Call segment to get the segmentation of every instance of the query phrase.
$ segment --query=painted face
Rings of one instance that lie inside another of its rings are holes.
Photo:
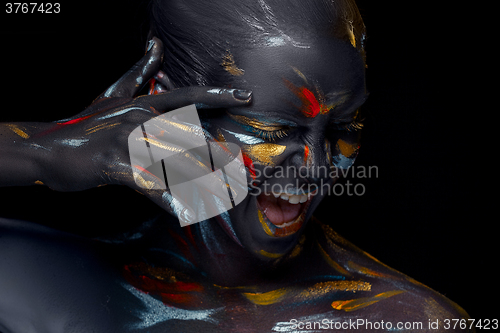
[[[249,196],[239,205],[230,211],[230,224],[237,237],[244,247],[263,259],[278,258],[292,249],[313,212],[335,180],[335,168],[347,168],[353,163],[357,153],[360,124],[357,111],[366,98],[364,70],[365,66],[361,54],[348,42],[330,38],[297,47],[292,45],[266,46],[243,50],[230,50],[221,65],[235,78],[230,86],[253,90],[253,104],[249,107],[226,109],[221,116],[206,118],[207,128],[218,140],[237,143],[243,152],[246,166],[252,178]]]

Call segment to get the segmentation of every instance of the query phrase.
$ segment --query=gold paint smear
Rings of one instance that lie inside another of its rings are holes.
[[[282,257],[283,255],[284,254],[276,253],[270,253],[264,250],[260,250],[259,253],[260,254],[263,256],[270,258],[274,258],[273,259]]]
[[[26,129],[14,124],[6,124],[6,126],[16,134],[21,137],[25,139],[27,139],[31,136],[25,132]]]
[[[226,140],[223,134],[219,128],[217,128],[217,140],[220,142],[226,142]]]
[[[292,66],[292,68],[297,75],[304,80],[307,85],[308,83],[308,81],[305,75],[299,70],[295,67]]]
[[[232,53],[228,50],[226,54],[223,58],[221,64],[225,70],[229,73],[234,76],[240,76],[244,75],[244,70],[237,67],[233,56]]]
[[[377,272],[368,268],[362,266],[355,263],[351,261],[348,262],[348,267],[362,274],[373,277],[390,278],[394,278],[391,276],[383,273]]]
[[[332,259],[329,255],[318,242],[317,244],[319,249],[322,256],[329,265],[334,269],[341,274],[345,276],[351,276],[351,273],[350,273],[346,270],[339,264]]]
[[[341,300],[332,302],[331,306],[337,310],[342,310],[348,312],[358,310],[393,296],[406,292],[407,291],[401,290],[393,290],[395,291],[390,291],[378,294],[372,297],[367,297],[355,299],[347,300]]]
[[[281,130],[283,129],[283,126],[281,126],[264,122],[259,121],[255,119],[249,118],[245,116],[239,115],[234,115],[230,113],[226,113],[230,116],[230,118],[244,125],[250,126],[263,131],[269,131],[269,132]]]
[[[259,209],[258,212],[258,217],[261,224],[263,228],[267,235],[272,236],[274,236],[272,232],[267,224],[264,220],[264,217],[261,211]]]
[[[273,158],[282,154],[286,150],[286,146],[268,143],[262,143],[264,144],[259,144],[248,146],[243,147],[243,149],[253,160],[265,165],[273,165],[274,163]]]
[[[243,293],[244,296],[251,302],[258,305],[268,305],[276,303],[282,301],[290,292],[287,288],[282,288],[276,290],[263,293]]]
[[[117,122],[119,123],[111,123],[113,124],[106,123],[95,126],[91,128],[86,129],[86,135],[87,135],[91,134],[100,130],[107,129],[114,127],[121,124],[121,123]]]
[[[337,148],[341,153],[343,155],[346,157],[349,157],[353,155],[357,152],[358,148],[358,146],[357,144],[349,143],[341,139],[340,138],[337,142]]]
[[[349,38],[351,43],[354,48],[356,48],[356,39],[354,33],[354,28],[352,24],[352,21],[349,21],[348,31],[349,35]]]
[[[321,282],[316,284],[304,291],[300,293],[299,297],[308,298],[315,298],[320,297],[332,292],[341,291],[349,291],[353,292],[360,291],[371,291],[371,284],[367,282],[361,281],[329,281],[325,282]]]
[[[288,260],[297,256],[301,253],[303,249],[303,245],[306,239],[306,237],[305,235],[301,235],[301,236],[298,243],[291,252],[288,257]]]

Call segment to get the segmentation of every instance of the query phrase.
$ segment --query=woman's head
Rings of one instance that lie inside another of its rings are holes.
[[[288,252],[298,241],[305,224],[334,181],[336,168],[347,168],[353,163],[358,148],[359,126],[356,111],[366,98],[364,71],[364,26],[354,1],[312,0],[253,0],[237,2],[227,0],[207,1],[154,0],[151,7],[152,32],[165,42],[164,70],[177,87],[192,85],[208,85],[253,90],[253,102],[251,106],[224,110],[204,119],[207,128],[218,140],[236,143],[241,147],[246,165],[253,179],[250,194],[243,202],[229,212],[230,219],[219,220],[227,230],[231,230],[244,247],[261,258],[275,259]]]

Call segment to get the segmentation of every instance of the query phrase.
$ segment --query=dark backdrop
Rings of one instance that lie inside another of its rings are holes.
[[[497,219],[493,199],[497,197],[493,173],[495,145],[490,135],[494,130],[493,109],[481,103],[489,96],[482,90],[494,77],[478,78],[475,74],[482,71],[490,45],[480,40],[485,33],[485,25],[474,21],[477,17],[472,8],[459,9],[434,2],[380,1],[358,1],[368,29],[367,50],[368,61],[367,80],[371,96],[363,108],[367,116],[358,166],[377,166],[379,175],[370,179],[348,178],[352,184],[364,184],[364,196],[333,196],[317,212],[345,237],[383,262],[407,274],[440,292],[459,304],[475,319],[498,318],[492,304],[500,296],[495,282]],[[113,1],[62,2],[62,14],[5,14],[2,9],[0,36],[3,91],[0,121],[46,121],[60,119],[82,111],[92,100],[142,56],[147,29],[144,25],[145,1]],[[87,235],[125,230],[136,224],[139,218],[157,213],[156,207],[134,191],[120,187],[109,186],[77,193],[58,193],[42,187],[0,189],[2,216],[30,219]],[[130,210],[139,202],[148,209],[141,212]],[[103,228],[102,220],[110,222]]]

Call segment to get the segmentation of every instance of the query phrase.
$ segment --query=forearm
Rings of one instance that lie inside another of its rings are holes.
[[[28,185],[39,184],[43,182],[42,169],[42,164],[44,160],[51,151],[47,148],[37,144],[34,136],[50,127],[51,123],[0,123],[0,186],[24,186]]]

